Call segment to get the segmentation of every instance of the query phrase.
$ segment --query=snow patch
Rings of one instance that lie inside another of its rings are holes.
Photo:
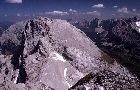
[[[67,74],[67,68],[65,68],[64,71],[64,76],[66,80],[66,84],[68,85],[69,89],[72,85],[69,84],[67,80],[67,76],[66,78]]]
[[[17,79],[19,74],[19,70],[18,68],[16,75],[14,82],[16,84],[17,83]]]
[[[102,87],[100,87],[99,90],[104,90],[104,88]]]
[[[138,22],[136,22],[136,26],[138,27],[138,31],[140,34],[140,21]]]
[[[63,57],[63,56],[55,52],[52,52],[50,55],[51,58],[57,61],[59,61],[66,62],[66,61]]]
[[[86,90],[90,90],[90,87],[85,86]]]
[[[67,68],[65,68],[64,71],[64,76],[66,79]]]
[[[99,85],[98,86],[98,90],[104,90],[104,87],[103,87]]]
[[[136,26],[140,27],[140,21],[138,22],[136,22]]]
[[[138,31],[140,34],[140,28],[139,26]]]

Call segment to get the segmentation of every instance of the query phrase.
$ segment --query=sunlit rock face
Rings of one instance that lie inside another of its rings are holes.
[[[138,90],[140,85],[136,76],[131,75],[127,69],[123,67],[119,64],[113,59],[99,49],[85,34],[75,27],[67,22],[63,20],[45,18],[41,17],[34,18],[35,19],[17,23],[17,24],[11,26],[8,30],[4,32],[0,38],[0,44],[1,42],[0,51],[1,49],[0,62],[1,69],[0,76],[0,90],[6,90],[4,89],[11,90],[69,90],[92,90],[96,89],[99,90],[103,90],[107,89],[110,90],[114,90],[118,88],[126,90]]]

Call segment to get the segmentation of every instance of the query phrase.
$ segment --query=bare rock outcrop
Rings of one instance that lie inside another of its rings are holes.
[[[102,51],[81,31],[72,25],[67,22],[63,20],[55,19],[54,20],[47,18],[39,17],[35,18],[35,19],[17,23],[17,24],[11,26],[8,30],[4,32],[0,38],[1,47],[0,64],[0,80],[0,90],[69,90],[74,90],[72,89],[81,90],[95,90],[93,89],[102,90],[115,90],[119,89],[128,90],[140,90],[138,78],[133,75],[125,68],[118,64],[114,59],[110,57]]]

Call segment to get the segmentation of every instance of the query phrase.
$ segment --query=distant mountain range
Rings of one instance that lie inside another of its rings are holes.
[[[91,40],[94,41],[99,48],[110,55],[113,59],[114,58],[120,63],[124,66],[128,68],[129,70],[140,78],[140,18],[134,17],[132,18],[120,19],[116,19],[100,20],[96,18],[90,21],[78,22],[72,24],[74,25],[78,28],[85,32],[88,37],[90,37]]]
[[[0,36],[1,36],[3,32],[7,29],[13,24],[16,22],[12,22],[4,21],[2,22],[0,22]]]
[[[4,29],[8,29],[9,26],[15,23],[15,22],[4,21],[0,21],[0,27]]]

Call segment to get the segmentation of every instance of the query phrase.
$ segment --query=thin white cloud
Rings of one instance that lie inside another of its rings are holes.
[[[58,11],[54,11],[50,12],[46,12],[47,15],[59,15],[63,16],[64,15],[68,15],[69,13],[68,12]]]
[[[97,4],[95,5],[91,6],[94,8],[104,8],[104,4]]]
[[[9,15],[5,14],[3,15],[6,17]]]
[[[97,11],[91,11],[93,12],[88,12],[85,14],[92,15],[101,16],[101,13]]]
[[[69,9],[69,12],[76,13],[77,13],[77,10]]]
[[[44,13],[40,12],[39,11],[38,15],[44,15]]]
[[[134,12],[138,11],[136,9],[132,9],[133,13]]]
[[[113,16],[115,16],[114,12],[112,15]]]
[[[24,1],[20,0],[4,0],[8,3],[22,3]]]
[[[35,15],[37,14],[32,14],[33,17],[37,16]]]
[[[24,14],[25,17],[29,17],[31,15],[29,14]]]
[[[19,17],[22,15],[19,13],[17,13],[16,16]]]
[[[113,8],[118,8],[118,6],[113,6]]]
[[[118,12],[121,13],[129,13],[128,8],[126,7],[122,7],[124,8],[120,8],[116,11]]]

